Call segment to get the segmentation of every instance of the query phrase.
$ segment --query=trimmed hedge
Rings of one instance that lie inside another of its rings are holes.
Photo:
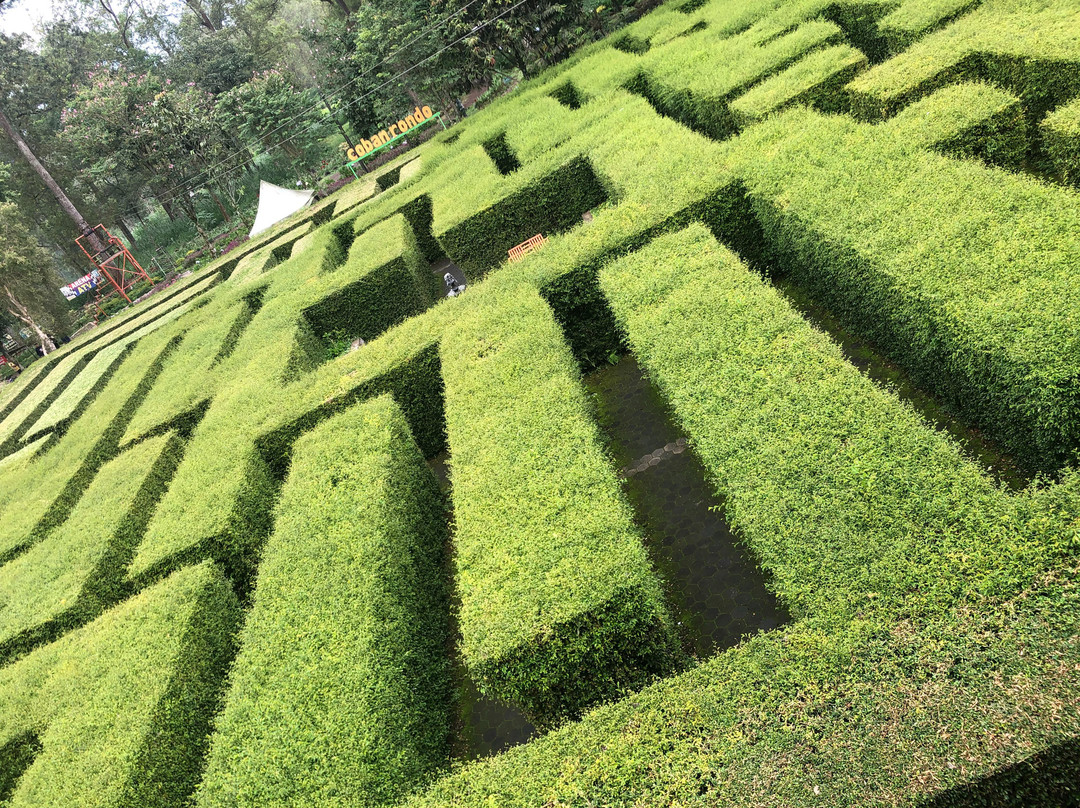
[[[1028,470],[1055,472],[1080,448],[1080,374],[1074,335],[1080,332],[1073,268],[1080,259],[1080,200],[1069,191],[970,162],[959,162],[914,148],[897,132],[794,110],[747,131],[731,154],[738,162],[778,266],[787,269],[851,330],[875,344],[906,368],[914,379],[1001,443]]]
[[[897,138],[929,147],[948,155],[962,158],[975,157],[988,163],[1015,170],[1020,169],[1028,151],[1028,127],[1020,99],[1008,92],[984,83],[963,83],[948,86],[907,107],[885,124]]]
[[[352,267],[375,264],[374,268],[302,312],[315,337],[325,344],[327,334],[339,329],[370,342],[398,322],[423,311],[439,297],[438,280],[422,259],[412,231],[404,216],[399,215],[386,220],[374,228],[353,244],[345,268],[347,273]]]
[[[878,26],[890,52],[894,54],[900,53],[926,34],[949,23],[979,6],[984,0],[906,0],[880,20]]]
[[[315,369],[324,358],[315,342],[306,348],[301,341],[307,311],[388,264],[401,264],[403,249],[410,250],[407,224],[397,217],[362,233],[353,244],[348,263],[332,273],[322,273],[323,251],[314,246],[274,273],[257,314],[245,330],[231,355],[216,368],[205,392],[214,402],[196,429],[173,484],[155,514],[131,568],[136,579],[157,575],[184,561],[209,556],[221,562],[232,579],[246,592],[252,581],[260,547],[269,530],[269,513],[285,466],[279,462],[298,433],[296,424],[309,428],[342,406],[392,390],[398,399],[425,453],[435,454],[446,443],[441,423],[442,394],[437,359],[429,349],[441,333],[443,312],[431,321],[416,317],[405,322],[396,338],[393,330],[361,349],[324,365],[325,373]],[[329,242],[331,223],[320,228],[322,249]],[[265,451],[255,445],[265,437]]]
[[[133,416],[120,442],[122,446],[135,439],[159,429],[190,412],[206,399],[215,357],[226,348],[226,341],[237,327],[250,322],[249,305],[245,299],[236,300],[234,295],[219,295],[200,316],[191,318],[194,322],[182,322],[179,326],[189,325],[178,347],[165,364],[158,381]]]
[[[657,239],[647,247],[602,269],[599,282],[638,360],[665,397],[710,474],[732,524],[770,574],[773,587],[795,615],[854,614],[888,607],[908,614],[929,611],[952,598],[967,577],[997,566],[996,556],[1005,546],[1013,557],[1026,552],[1008,500],[946,436],[933,430],[914,412],[861,374],[826,336],[812,329],[770,286],[712,238],[704,227],[699,226]]]
[[[65,521],[101,466],[118,453],[118,442],[132,415],[155,382],[166,358],[176,346],[165,330],[142,340],[126,358],[104,389],[55,445],[29,462],[16,464],[0,473],[0,522],[4,527],[0,544],[0,560],[12,558]],[[24,474],[34,480],[33,485],[26,485]]]
[[[67,520],[24,554],[0,568],[0,599],[5,604],[0,616],[0,662],[4,662],[83,623],[122,598],[124,571],[156,502],[161,497],[182,452],[182,442],[161,437],[141,444],[103,466]]]
[[[452,455],[456,563],[463,659],[480,690],[516,705],[537,722],[550,723],[579,714],[586,707],[670,670],[676,660],[674,636],[656,578],[613,471],[601,451],[575,365],[551,312],[534,291],[507,292],[496,301],[487,299],[454,321],[442,342],[448,434]]]
[[[1043,141],[1043,148],[1055,169],[1064,181],[1075,185],[1080,183],[1080,98],[1055,110],[1042,121],[1041,130]]]
[[[1072,768],[1040,771],[1024,761],[1080,734],[1074,679],[1065,672],[1080,662],[1075,636],[1080,632],[1080,602],[1075,584],[1075,564],[1055,568],[1018,595],[968,600],[928,622],[880,624],[862,621],[837,634],[809,620],[756,636],[684,674],[667,679],[522,746],[464,767],[404,804],[410,808],[563,805],[591,804],[627,808],[650,805],[759,807],[763,805],[856,808],[869,805],[922,806],[937,793],[1014,764],[1034,793],[1016,789],[993,794],[999,801],[966,800],[963,791],[933,805],[965,808],[977,805],[1068,805],[1076,793]],[[1020,804],[1004,801],[1017,791],[1028,798]],[[1056,773],[1066,788],[1052,788]]]
[[[749,91],[731,102],[730,109],[737,126],[742,130],[771,113],[796,104],[812,105],[826,112],[843,112],[847,102],[840,90],[856,74],[868,65],[867,57],[861,52],[847,45],[837,45],[810,54],[791,67],[757,85]]]
[[[284,806],[320,804],[388,805],[429,780],[448,760],[452,697],[448,652],[449,608],[445,582],[446,527],[442,497],[398,407],[386,396],[331,418],[298,440],[277,512],[276,526],[265,548],[251,613],[247,618],[223,713],[217,720],[207,771],[197,797],[198,806]]]
[[[842,32],[834,23],[815,20],[802,24],[790,33],[763,43],[752,33],[724,40],[718,40],[704,33],[651,50],[642,61],[642,71],[628,86],[649,100],[657,110],[714,139],[722,140],[736,134],[738,123],[728,103],[757,82],[790,66],[815,49],[836,43]],[[709,64],[710,70],[700,70],[702,64]]]
[[[433,199],[434,217],[433,232],[445,252],[474,282],[506,260],[507,250],[539,233],[546,235],[567,230],[581,223],[581,214],[604,202],[607,196],[588,159],[575,156],[559,161],[539,161],[505,179],[496,172],[488,172],[485,177],[472,179],[466,189],[462,184],[448,182]]]
[[[752,548],[772,561],[777,589],[801,606],[805,618],[781,630],[758,635],[689,672],[665,680],[516,749],[459,770],[408,802],[408,806],[572,804],[583,795],[598,805],[921,804],[924,797],[1080,733],[1072,682],[1060,672],[1079,662],[1080,594],[1075,586],[1079,476],[1036,495],[1013,499],[998,490],[943,437],[847,363],[838,349],[698,225],[603,268],[600,281],[643,364],[668,397]]]
[[[59,360],[49,373],[15,406],[7,417],[0,425],[0,455],[7,454],[18,448],[19,442],[30,426],[34,424],[84,369],[89,361],[86,351],[70,354]]]
[[[97,352],[86,364],[72,382],[68,384],[36,421],[27,429],[23,440],[31,440],[55,429],[60,428],[74,416],[81,406],[105,385],[131,345],[131,341],[123,340]]]
[[[134,332],[101,349],[79,374],[53,402],[40,418],[27,431],[24,440],[33,438],[45,431],[52,430],[61,433],[83,412],[108,381],[119,366],[120,356],[130,350],[137,341],[191,312],[199,310],[210,302],[208,297],[201,297],[181,304],[164,313]]]
[[[0,751],[11,743],[37,736],[34,764],[24,771],[7,804],[14,808],[79,805],[88,808],[141,808],[146,805],[184,807],[199,777],[211,717],[220,693],[220,684],[232,652],[231,636],[239,617],[235,599],[218,570],[205,563],[180,572],[101,616],[94,622],[0,670]]]
[[[1080,26],[1080,10],[1072,0],[986,0],[979,8],[913,44],[909,49],[855,79],[849,86],[854,111],[866,120],[876,120],[893,115],[903,107],[942,86],[962,80],[985,80],[1006,87],[1020,97],[1029,116],[1037,118],[1054,105],[1080,94],[1080,43],[1074,34]]]
[[[145,307],[134,307],[132,316],[92,331],[90,336],[78,342],[78,347],[73,349],[74,342],[53,354],[55,365],[50,365],[47,374],[35,377],[5,408],[9,415],[0,423],[0,453],[14,451],[24,435],[32,437],[26,433],[64,392],[97,353],[121,342],[130,343],[166,324],[191,308],[188,304],[200,305],[198,298],[219,282],[217,274],[198,276],[199,282],[161,293],[165,297]],[[93,383],[88,388],[83,384],[79,388],[94,390]]]

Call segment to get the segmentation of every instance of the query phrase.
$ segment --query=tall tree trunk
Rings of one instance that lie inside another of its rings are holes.
[[[81,234],[88,234],[88,240],[95,251],[103,250],[104,246],[93,231],[88,223],[64,192],[36,157],[0,108],[0,126],[12,140],[20,152],[53,194],[64,211],[73,221]]]
[[[319,86],[316,90],[327,111],[342,135],[349,149],[354,149],[355,145],[343,126],[340,122],[337,115],[332,109],[328,101]]]
[[[196,16],[201,26],[211,32],[215,32],[219,30],[219,26],[217,26],[207,12],[203,9],[200,0],[184,0],[185,4]]]
[[[214,190],[208,188],[208,192],[213,200],[217,205],[223,217],[225,223],[231,223],[231,218],[221,200]]]
[[[126,237],[133,250],[137,241],[129,228],[122,218],[118,218],[116,221],[118,227]]]
[[[4,290],[10,302],[9,311],[37,334],[43,355],[56,350],[56,344],[32,318],[26,306],[19,302],[6,284]]]

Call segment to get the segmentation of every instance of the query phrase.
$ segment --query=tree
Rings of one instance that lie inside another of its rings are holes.
[[[71,219],[80,233],[89,235],[89,239],[95,250],[99,250],[103,247],[92,232],[89,224],[49,173],[36,157],[23,139],[20,133],[15,130],[1,108],[0,110],[0,127],[14,143],[27,162],[34,170],[53,194],[61,208]]]
[[[0,202],[0,302],[12,317],[22,323],[35,334],[44,354],[57,348],[50,334],[66,335],[69,330],[68,310],[58,289],[61,284],[48,253],[39,246],[26,221],[20,214],[17,205]]]

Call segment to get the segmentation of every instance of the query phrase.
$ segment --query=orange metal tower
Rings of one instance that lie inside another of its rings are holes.
[[[103,277],[128,303],[133,303],[126,292],[140,280],[152,281],[150,277],[133,256],[121,240],[113,236],[104,226],[99,224],[77,238],[76,243]],[[95,241],[101,245],[100,250],[93,245]]]

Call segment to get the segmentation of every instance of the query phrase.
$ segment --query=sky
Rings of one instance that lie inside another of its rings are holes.
[[[4,5],[4,9],[0,16],[0,31],[7,34],[22,33],[33,36],[33,25],[42,18],[51,16],[52,6],[50,0],[12,0]]]

